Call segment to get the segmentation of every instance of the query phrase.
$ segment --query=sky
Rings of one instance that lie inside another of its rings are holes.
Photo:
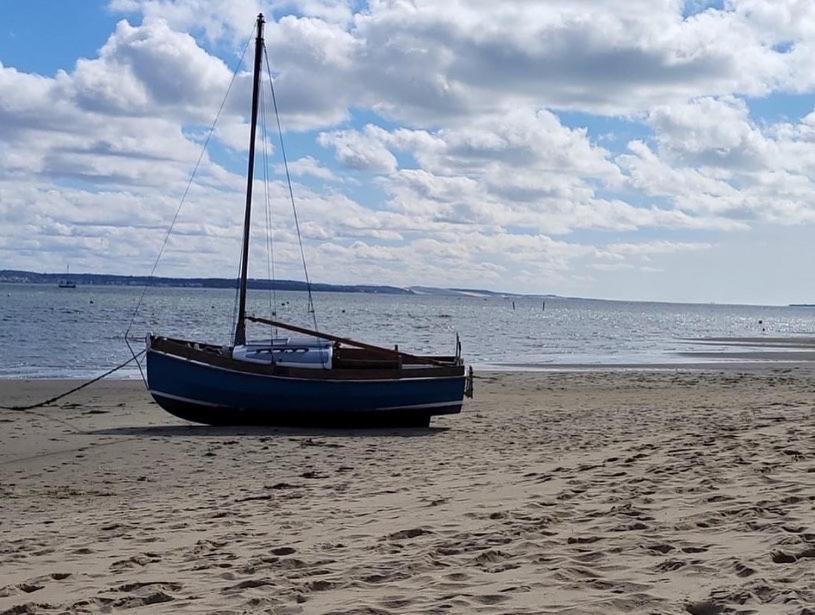
[[[160,251],[219,107],[224,105],[157,268],[156,275],[225,277],[237,274],[244,203],[254,19],[261,10],[266,16],[265,39],[309,274],[313,281],[358,284],[426,285],[634,300],[775,304],[815,302],[815,6],[811,0],[548,0],[449,0],[61,0],[0,3],[0,268],[147,275]],[[303,270],[268,83],[265,77],[257,161],[250,274],[303,279]]]

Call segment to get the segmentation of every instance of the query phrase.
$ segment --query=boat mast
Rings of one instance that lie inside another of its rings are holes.
[[[261,12],[257,18],[257,34],[255,50],[250,136],[244,225],[243,236],[238,315],[234,343],[236,345],[244,344],[246,340],[246,302],[248,271],[248,262],[251,214],[254,163],[259,91],[259,84],[261,69],[262,53],[264,42],[263,36],[264,18]]]

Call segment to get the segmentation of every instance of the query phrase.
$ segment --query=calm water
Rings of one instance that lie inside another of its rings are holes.
[[[318,326],[326,331],[388,346],[398,343],[403,351],[453,354],[456,331],[461,336],[465,358],[477,367],[507,367],[518,364],[541,367],[564,364],[679,363],[691,360],[675,353],[681,351],[714,349],[689,343],[682,338],[709,336],[753,336],[761,334],[759,319],[763,320],[767,335],[815,335],[815,308],[802,308],[621,302],[568,299],[547,299],[545,312],[539,299],[515,299],[514,311],[511,300],[455,297],[371,295],[367,294],[315,293]],[[105,370],[130,357],[122,337],[141,289],[118,287],[82,287],[63,289],[42,285],[6,285],[0,285],[0,377],[86,377]],[[143,337],[148,331],[226,344],[231,334],[234,290],[158,288],[149,290],[131,337]],[[304,293],[277,292],[279,319],[309,326]],[[269,314],[268,293],[252,290],[249,310],[262,317]],[[268,336],[267,329],[256,325],[252,337]],[[119,375],[133,378],[139,374],[134,368]]]

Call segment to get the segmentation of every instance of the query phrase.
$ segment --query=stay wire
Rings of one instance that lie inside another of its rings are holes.
[[[303,265],[308,297],[308,310],[312,316],[314,330],[318,331],[316,316],[314,306],[311,286],[304,251],[302,239],[289,169],[285,149],[277,102],[266,47],[264,42],[263,49],[264,57],[266,64],[266,68],[269,80],[277,126],[281,151],[293,213]]]
[[[276,316],[277,302],[275,283],[276,279],[275,267],[273,234],[271,222],[271,212],[269,194],[269,175],[268,134],[266,120],[266,104],[262,88],[260,88],[260,98],[262,133],[263,165],[265,206],[266,236],[267,275],[269,279],[269,319],[273,321]],[[272,339],[276,336],[277,330],[275,326],[270,325],[270,335]]]
[[[254,34],[256,27],[255,25],[243,48],[239,60],[232,74],[227,90],[212,122],[196,162],[194,166],[182,195],[180,202],[164,237],[160,250],[152,267],[146,283],[143,288],[124,335],[125,342],[139,368],[143,381],[147,384],[141,365],[136,358],[138,356],[134,352],[129,342],[128,337],[143,302],[147,290],[165,250],[172,232],[201,163],[218,121],[241,66],[246,52]]]
[[[234,337],[237,325],[239,306],[239,300],[240,282],[242,266],[242,259],[239,252],[238,260],[238,264],[236,276],[236,282],[235,291],[233,299],[233,305],[231,325],[228,334],[228,343],[234,343]]]

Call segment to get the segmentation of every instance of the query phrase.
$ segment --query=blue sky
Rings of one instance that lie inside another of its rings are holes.
[[[368,3],[320,0],[256,1],[135,0],[35,2],[0,4],[0,267],[61,271],[67,261],[73,270],[143,274],[157,253],[159,232],[172,219],[207,127],[217,109],[257,11],[268,14],[266,42],[272,64],[307,255],[314,279],[326,282],[456,286],[627,299],[768,303],[811,302],[815,294],[813,226],[815,222],[815,7],[790,1],[733,0],[725,3],[632,0],[623,19],[607,2],[462,2]],[[247,139],[248,65],[245,61],[159,271],[168,275],[231,275],[238,250]],[[299,277],[300,262],[275,134],[270,159],[269,205],[280,277]],[[265,271],[265,204],[256,200],[253,274]]]
[[[78,57],[94,57],[110,35],[121,15],[107,10],[106,3],[92,0],[66,0],[59,2],[44,0],[34,0],[23,3],[13,2],[0,2],[0,21],[3,25],[0,40],[0,58],[4,65],[11,66],[23,71],[52,76],[59,69],[70,70]]]

